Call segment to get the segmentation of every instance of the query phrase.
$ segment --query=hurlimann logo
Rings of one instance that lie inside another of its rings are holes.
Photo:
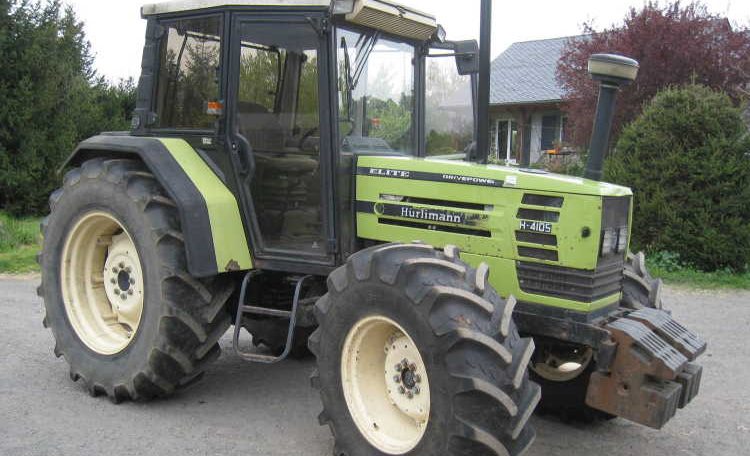
[[[400,217],[438,222],[445,222],[449,223],[462,224],[464,223],[463,214],[453,213],[446,211],[437,211],[426,209],[420,209],[408,207],[401,207]]]
[[[466,183],[486,185],[496,186],[498,182],[493,179],[473,177],[469,176],[454,175],[450,174],[443,174],[441,179],[448,181],[453,181],[462,183]]]

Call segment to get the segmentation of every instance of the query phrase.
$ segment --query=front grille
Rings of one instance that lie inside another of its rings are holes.
[[[576,269],[536,263],[522,262],[517,262],[517,274],[521,290],[527,293],[590,303],[613,294],[618,293],[622,290],[623,271],[624,259],[599,266],[595,271]]]

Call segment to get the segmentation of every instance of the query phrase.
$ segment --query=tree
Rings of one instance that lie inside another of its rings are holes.
[[[682,260],[690,265],[709,271],[726,268],[743,271],[750,262],[750,137],[739,110],[733,106],[730,97],[702,86],[691,85],[683,88],[672,88],[659,93],[645,109],[642,115],[623,130],[615,151],[606,163],[605,180],[632,187],[634,194],[633,240],[637,248],[653,252],[677,253]]]
[[[119,86],[111,86],[95,73],[90,48],[83,31],[83,24],[78,21],[72,9],[63,7],[59,0],[40,2],[28,0],[0,0],[0,61],[4,64],[0,75],[0,207],[15,213],[39,213],[45,210],[47,196],[60,181],[56,170],[78,141],[99,131],[110,129],[126,129],[135,100],[135,91],[132,81],[123,81]]]
[[[649,2],[639,10],[631,8],[622,25],[598,32],[589,24],[584,25],[584,36],[571,39],[564,50],[557,69],[558,80],[566,92],[565,98],[571,138],[577,144],[587,144],[590,137],[597,97],[597,85],[592,82],[586,70],[589,55],[600,52],[617,53],[637,59],[641,65],[640,73],[636,82],[623,90],[618,99],[618,106],[613,129],[615,139],[622,126],[639,115],[644,104],[655,96],[658,91],[669,86],[692,84],[699,84],[727,92],[736,103],[743,95],[741,88],[750,82],[750,32],[746,29],[733,29],[728,19],[708,12],[705,6],[697,2],[685,4],[678,1],[662,7],[657,3]]]

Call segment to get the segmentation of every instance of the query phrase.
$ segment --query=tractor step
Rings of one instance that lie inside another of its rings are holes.
[[[284,360],[288,357],[292,349],[294,340],[294,331],[296,326],[297,314],[300,298],[301,291],[305,281],[313,276],[305,276],[300,278],[296,281],[293,302],[291,311],[245,305],[246,293],[251,278],[258,274],[255,270],[248,272],[243,280],[236,315],[233,337],[233,348],[236,354],[246,361],[267,364],[274,364]],[[239,342],[240,332],[242,328],[242,320],[245,315],[252,315],[288,319],[289,324],[285,348],[282,354],[278,356],[265,355],[241,349]]]
[[[659,430],[675,415],[678,408],[683,408],[698,394],[703,368],[690,362],[705,351],[707,345],[699,337],[677,322],[667,312],[653,309],[641,309],[616,319],[605,326],[616,345],[615,356],[606,372],[596,372],[592,374],[587,392],[586,403],[592,407]]]

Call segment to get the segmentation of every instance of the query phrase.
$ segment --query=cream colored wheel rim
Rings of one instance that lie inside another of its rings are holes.
[[[589,347],[579,347],[564,355],[557,354],[549,352],[541,354],[540,359],[530,364],[531,369],[541,377],[547,380],[555,382],[563,382],[572,380],[578,377],[589,365],[593,357],[593,350]]]
[[[373,446],[384,453],[396,455],[406,453],[416,447],[424,435],[430,415],[430,391],[426,368],[416,345],[404,329],[392,320],[381,316],[372,316],[359,321],[351,330],[346,339],[343,349],[341,362],[343,391],[351,416],[362,434]]]
[[[61,264],[61,283],[64,305],[68,318],[79,339],[93,351],[103,355],[114,355],[125,349],[133,339],[137,331],[143,311],[144,293],[143,273],[137,250],[131,237],[121,224],[112,216],[104,212],[92,212],[83,216],[70,231],[64,245]]]

